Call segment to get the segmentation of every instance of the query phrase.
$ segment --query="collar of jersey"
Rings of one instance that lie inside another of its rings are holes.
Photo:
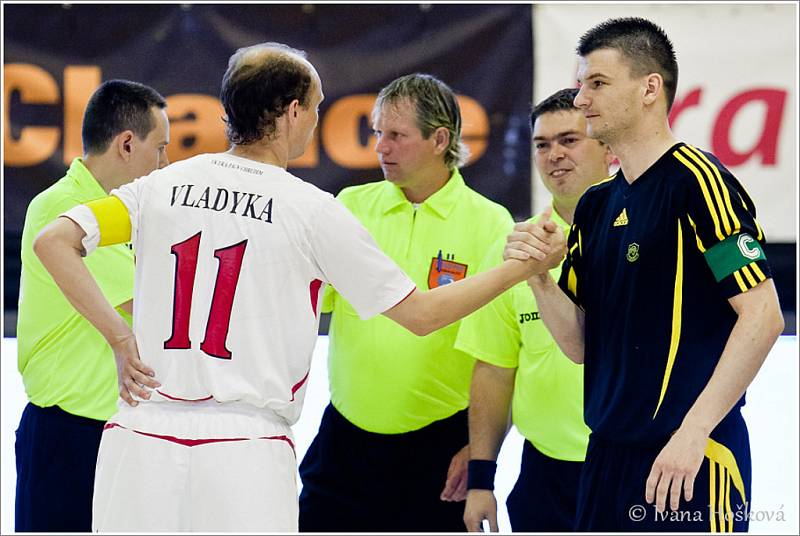
[[[75,189],[80,193],[82,197],[88,201],[105,197],[108,195],[89,170],[85,166],[81,158],[78,157],[73,160],[66,174],[73,184]]]
[[[420,209],[425,206],[442,219],[446,219],[457,203],[463,191],[465,184],[464,180],[458,169],[453,169],[450,178],[444,186],[419,205]],[[388,181],[384,181],[385,185],[385,194],[383,197],[383,213],[385,214],[398,207],[405,205],[412,206],[410,202],[399,187]]]

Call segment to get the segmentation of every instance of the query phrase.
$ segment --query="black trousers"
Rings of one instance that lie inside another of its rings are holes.
[[[96,462],[104,422],[73,415],[56,406],[43,408],[28,402],[17,430],[15,447],[17,476],[15,506],[15,532],[91,532],[92,502]]]
[[[574,526],[581,470],[584,463],[554,459],[542,453],[526,440],[524,443],[520,473],[516,483],[506,502],[513,532],[571,532]]]
[[[448,532],[466,531],[463,521],[464,502],[443,502],[439,497],[444,486],[451,458],[468,443],[467,410],[463,411],[416,431],[400,434],[377,434],[362,430],[346,419],[330,404],[324,412],[319,431],[299,467],[303,486],[300,498],[299,528],[301,532]]]

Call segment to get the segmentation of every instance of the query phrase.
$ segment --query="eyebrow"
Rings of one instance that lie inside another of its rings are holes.
[[[543,140],[554,139],[570,135],[585,135],[575,130],[569,130],[567,131],[560,132],[555,135],[551,137],[535,136],[531,139],[536,140]]]
[[[598,78],[608,78],[608,76],[600,72],[595,72],[585,78],[585,81],[587,81]],[[580,85],[580,80],[576,80]]]

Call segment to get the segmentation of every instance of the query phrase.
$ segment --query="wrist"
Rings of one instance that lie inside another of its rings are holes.
[[[687,414],[681,424],[680,428],[687,432],[708,437],[713,429],[714,426],[693,415]]]
[[[105,339],[112,348],[119,345],[127,342],[135,337],[129,326],[120,317],[121,325],[116,325],[105,335]]]
[[[550,278],[549,272],[546,271],[540,274],[535,274],[529,277],[527,280],[529,286],[534,287],[534,286],[539,287],[543,286],[547,283]]]
[[[470,460],[468,464],[467,489],[470,490],[476,489],[489,490],[494,490],[494,482],[497,466],[496,461],[492,460]]]

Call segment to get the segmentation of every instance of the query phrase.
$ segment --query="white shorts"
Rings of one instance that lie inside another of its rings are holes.
[[[298,532],[298,508],[295,455],[291,430],[286,423],[269,412],[246,406],[209,401],[200,403],[141,403],[135,408],[120,405],[120,412],[109,421],[102,435],[95,479],[92,526],[95,532]]]

